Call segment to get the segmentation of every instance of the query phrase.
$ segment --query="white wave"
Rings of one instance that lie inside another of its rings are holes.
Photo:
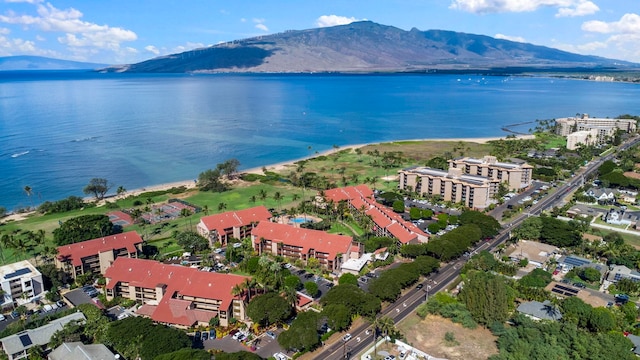
[[[16,158],[27,154],[31,151],[25,151],[23,152],[15,153],[11,155],[12,158]]]

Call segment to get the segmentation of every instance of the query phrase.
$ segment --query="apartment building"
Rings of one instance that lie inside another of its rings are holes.
[[[412,223],[403,219],[401,215],[378,203],[373,196],[373,192],[367,185],[358,185],[332,189],[324,191],[324,195],[327,200],[331,200],[335,203],[342,201],[347,201],[351,212],[356,217],[368,215],[373,221],[373,230],[376,236],[380,236],[396,238],[400,245],[412,243],[428,242],[429,236]]]
[[[490,204],[494,195],[498,192],[500,180],[477,175],[464,174],[460,168],[451,168],[447,171],[425,167],[412,167],[399,171],[400,179],[399,184],[399,188],[405,190],[414,191],[422,195],[438,195],[442,200],[457,203],[461,203],[470,208],[479,209],[484,209]]]
[[[359,257],[363,250],[358,246],[354,246],[352,237],[327,233],[323,231],[300,228],[284,224],[262,221],[253,229],[252,238],[255,250],[260,254],[267,253],[288,258],[295,260],[299,259],[306,262],[311,258],[316,258],[321,265],[332,271],[339,270],[342,264],[352,256]]]
[[[598,143],[598,129],[594,129],[584,130],[573,132],[566,136],[567,140],[566,148],[570,150],[575,150],[581,145],[594,145]]]
[[[115,260],[105,273],[106,283],[106,295],[109,300],[118,296],[135,301],[143,305],[136,311],[140,315],[146,316],[157,322],[185,328],[201,325],[208,325],[212,318],[218,317],[222,326],[228,326],[230,319],[245,320],[245,298],[232,295],[232,289],[250,278],[243,276],[202,271],[197,269],[183,266],[164,264],[156,261],[122,257]]]
[[[575,117],[560,118],[555,120],[556,124],[556,133],[562,136],[566,136],[573,132],[597,127],[618,129],[627,132],[635,132],[637,129],[637,121],[633,119],[622,119],[600,118],[592,118],[587,114],[583,114]]]
[[[485,156],[481,159],[466,157],[449,160],[449,168],[461,169],[463,174],[474,175],[485,177],[505,183],[509,186],[509,190],[517,190],[525,188],[531,185],[532,181],[532,176],[533,166],[525,163],[521,164],[503,162],[499,162],[495,156]]]
[[[122,257],[137,258],[143,242],[142,238],[134,231],[128,232],[71,244],[58,247],[58,254],[55,259],[56,267],[70,272],[73,278],[86,273],[100,274],[104,275],[107,268],[113,263],[116,258]]]
[[[29,262],[25,260],[0,267],[0,284],[1,288],[4,293],[2,300],[1,308],[11,307],[29,302],[42,293],[44,289],[42,274]]]
[[[218,241],[224,247],[230,238],[242,239],[250,236],[251,232],[255,225],[261,221],[269,221],[272,215],[264,205],[237,211],[233,211],[202,217],[197,227],[198,232],[204,237],[208,239],[211,245]]]

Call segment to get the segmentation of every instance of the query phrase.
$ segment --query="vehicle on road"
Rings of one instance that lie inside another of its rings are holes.
[[[2,321],[6,320],[6,317],[2,314],[0,314],[0,321]]]
[[[276,339],[276,335],[275,333],[271,331],[267,331],[266,334],[266,335],[272,339]]]
[[[348,333],[344,335],[342,339],[345,342],[349,341],[352,337],[353,336],[349,333]]]
[[[422,284],[418,284],[416,287],[416,289],[420,290],[421,289],[422,289],[424,285]]]

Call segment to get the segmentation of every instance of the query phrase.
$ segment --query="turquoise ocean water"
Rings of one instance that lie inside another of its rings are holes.
[[[593,116],[612,117],[627,113],[640,115],[640,89],[639,85],[541,78],[438,75],[175,75],[105,74],[79,72],[0,72],[0,205],[10,209],[31,204],[22,188],[28,185],[33,189],[33,202],[57,200],[70,195],[83,196],[82,189],[92,177],[103,177],[128,189],[195,178],[202,171],[233,157],[240,160],[242,168],[251,168],[304,157],[311,153],[345,145],[405,139],[504,136],[501,126],[511,124],[588,113]],[[534,124],[521,127],[524,132]]]

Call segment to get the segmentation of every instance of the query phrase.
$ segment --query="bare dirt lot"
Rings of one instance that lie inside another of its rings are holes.
[[[412,315],[396,326],[406,338],[408,343],[432,356],[454,360],[458,359],[463,360],[485,360],[490,356],[498,353],[495,342],[497,338],[491,334],[490,330],[480,327],[473,329],[468,329],[439,316],[429,315],[423,320],[416,315]],[[445,338],[447,333],[453,334],[453,339],[448,335],[449,342]]]

